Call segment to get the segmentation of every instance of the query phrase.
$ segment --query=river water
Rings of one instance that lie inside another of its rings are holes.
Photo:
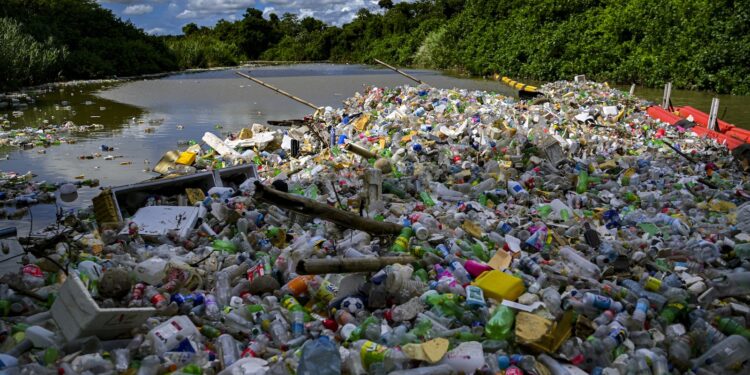
[[[207,130],[220,136],[255,123],[265,124],[267,120],[301,118],[311,113],[311,109],[234,74],[234,69],[172,75],[164,78],[101,84],[88,84],[56,88],[36,97],[36,103],[17,118],[9,115],[10,110],[3,112],[14,122],[13,127],[38,126],[44,119],[55,125],[69,120],[77,124],[102,124],[103,128],[94,132],[75,135],[76,143],[28,150],[0,149],[0,160],[7,154],[9,159],[0,161],[0,170],[21,172],[32,171],[38,179],[52,182],[72,180],[77,177],[100,179],[102,186],[114,186],[142,181],[156,176],[146,168],[153,167],[166,151],[186,147],[177,145],[180,141],[199,140]],[[303,64],[296,65],[256,67],[238,69],[320,106],[339,106],[342,100],[369,85],[392,87],[413,82],[391,71],[362,65]],[[428,70],[407,70],[413,75],[436,87],[451,87],[492,91],[512,95],[510,89],[496,81],[455,77]],[[727,108],[725,120],[750,129],[750,97],[722,97],[722,108]],[[678,105],[689,104],[707,112],[711,97],[708,93],[674,90],[673,102]],[[55,205],[38,205],[33,208],[35,229],[54,220]],[[79,192],[80,198],[72,204],[57,203],[67,209],[87,204],[100,190],[84,188]],[[661,100],[661,90],[636,88],[636,94],[651,100]],[[95,153],[114,156],[115,160],[105,160],[102,156],[87,161],[78,157]],[[28,218],[10,223],[24,230],[28,229]],[[114,147],[114,151],[102,152],[101,145]]]

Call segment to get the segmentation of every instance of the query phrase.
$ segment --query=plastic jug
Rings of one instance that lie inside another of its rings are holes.
[[[198,330],[191,320],[187,316],[182,315],[171,318],[165,322],[154,328],[150,331],[147,336],[153,343],[157,353],[161,354],[178,346],[181,341],[199,334]]]
[[[147,283],[151,285],[157,285],[161,284],[166,275],[165,270],[168,262],[162,258],[156,257],[152,257],[138,264],[135,268],[135,272],[136,280]]]

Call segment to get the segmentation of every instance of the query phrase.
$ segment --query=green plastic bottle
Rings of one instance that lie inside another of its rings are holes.
[[[588,171],[584,169],[582,169],[579,173],[578,179],[576,187],[576,191],[578,194],[582,194],[586,192],[588,187]]]
[[[670,302],[663,308],[659,316],[659,321],[666,325],[671,324],[679,319],[685,311],[687,307],[685,303],[681,302]]]
[[[383,192],[388,194],[392,194],[402,199],[404,199],[408,196],[406,192],[395,185],[387,181],[384,181],[382,186],[383,188]]]
[[[741,335],[750,341],[750,330],[736,321],[730,318],[726,317],[717,317],[716,321],[718,329],[722,332],[728,335]]]
[[[231,241],[221,240],[214,240],[211,246],[216,250],[217,250],[229,253],[235,253],[237,250],[236,246]]]
[[[513,310],[507,306],[501,305],[495,311],[493,315],[487,323],[485,327],[485,333],[488,338],[498,340],[504,340],[509,338],[512,334],[515,317]]]
[[[435,202],[434,201],[428,193],[424,191],[421,191],[420,193],[420,197],[422,201],[426,206],[430,207],[435,206]]]

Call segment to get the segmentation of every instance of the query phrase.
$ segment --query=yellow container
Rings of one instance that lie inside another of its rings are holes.
[[[194,162],[196,158],[196,153],[186,151],[181,153],[179,157],[176,161],[176,164],[188,165],[192,165]]]
[[[485,296],[500,301],[504,300],[516,301],[519,296],[524,293],[525,289],[522,279],[516,277],[497,270],[491,270],[481,274],[472,284],[482,289]]]

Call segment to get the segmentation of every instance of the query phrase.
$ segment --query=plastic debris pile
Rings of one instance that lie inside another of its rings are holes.
[[[85,211],[65,222],[69,232],[46,248],[48,256],[4,276],[0,296],[3,329],[0,368],[8,373],[249,374],[447,374],[470,373],[535,374],[737,374],[750,372],[750,331],[747,327],[750,281],[750,210],[747,180],[722,146],[646,116],[646,102],[596,82],[555,82],[541,88],[547,98],[521,102],[488,92],[413,87],[373,88],[346,100],[340,109],[324,108],[312,124],[286,131],[254,126],[222,140],[212,134],[162,163],[164,175],[251,161],[258,165],[261,178],[207,191],[177,191],[148,200],[153,209],[185,205],[172,230],[147,236],[135,216],[117,225],[96,225]],[[331,211],[360,217],[337,225],[314,214]],[[280,208],[260,198],[271,190],[296,202]],[[387,236],[367,229],[389,224],[396,224],[399,230]]]

